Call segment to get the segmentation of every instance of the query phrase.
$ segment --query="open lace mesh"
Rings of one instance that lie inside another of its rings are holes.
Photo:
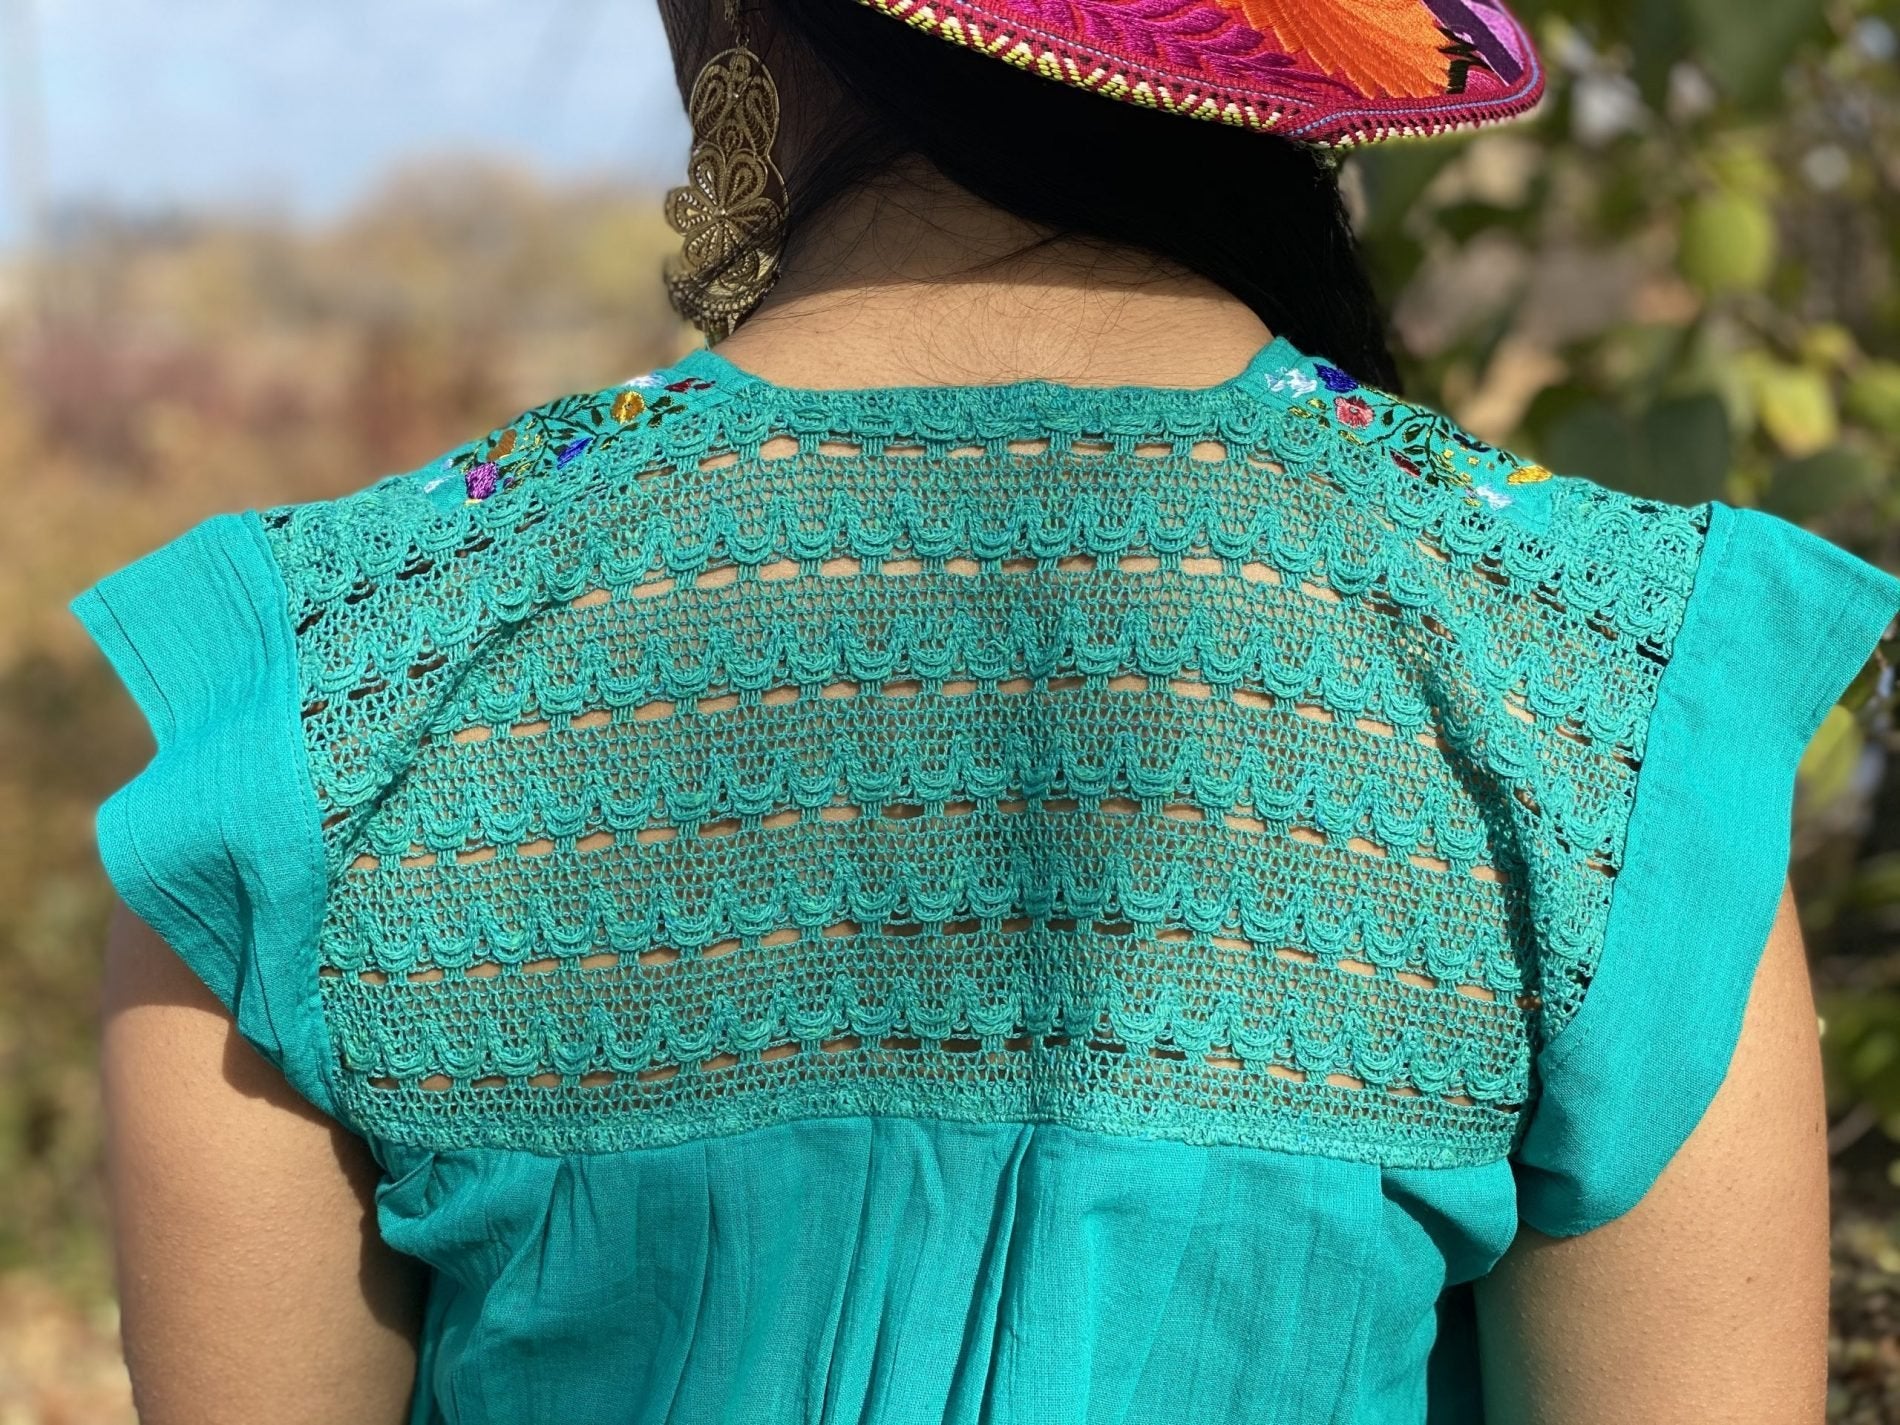
[[[807,1115],[873,1113],[1029,1119],[1423,1166],[1491,1160],[1507,1152],[1530,1094],[1530,1058],[1578,1009],[1600,944],[1651,705],[1700,550],[1707,512],[1634,501],[1582,481],[1547,480],[1542,527],[1476,498],[1473,479],[1521,468],[1432,414],[1365,390],[1348,412],[1307,378],[1188,392],[1021,387],[805,393],[713,373],[563,398],[425,468],[342,500],[268,512],[300,642],[306,737],[333,872],[319,983],[349,1113],[391,1141],[575,1151],[668,1143]]]

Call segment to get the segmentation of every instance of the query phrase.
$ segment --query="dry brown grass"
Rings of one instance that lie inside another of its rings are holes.
[[[671,359],[687,342],[655,280],[670,236],[647,196],[600,189],[549,190],[505,169],[404,174],[348,223],[313,233],[217,224],[170,230],[98,227],[34,271],[0,270],[0,464],[7,490],[0,549],[0,1204],[0,1425],[104,1425],[132,1419],[116,1348],[100,1192],[93,1019],[98,952],[110,896],[93,854],[92,808],[151,754],[141,720],[64,606],[79,588],[215,512],[338,494],[415,465],[559,393],[604,385]]]

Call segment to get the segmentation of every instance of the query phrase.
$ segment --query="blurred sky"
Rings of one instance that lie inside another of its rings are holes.
[[[0,6],[32,6],[44,115],[44,188],[53,205],[97,199],[141,210],[214,206],[324,217],[346,206],[395,161],[433,152],[512,155],[552,174],[611,172],[654,184],[672,182],[683,169],[687,135],[653,0],[170,0],[0,0]],[[0,242],[15,241],[20,233],[7,143],[0,143]],[[0,125],[21,111],[16,92],[0,103]],[[0,47],[19,32],[0,22]],[[0,84],[19,70],[0,63]]]

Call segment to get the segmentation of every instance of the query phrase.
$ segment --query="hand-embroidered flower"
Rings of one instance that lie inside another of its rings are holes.
[[[1297,396],[1304,396],[1318,389],[1320,382],[1296,367],[1288,367],[1276,375],[1270,375],[1265,378],[1267,387],[1275,392],[1288,391]]]
[[[1541,482],[1552,478],[1552,471],[1540,464],[1529,464],[1512,471],[1507,477],[1507,484],[1519,484]]]
[[[671,370],[658,372],[597,391],[576,393],[555,399],[518,416],[509,426],[491,433],[485,442],[472,442],[457,452],[450,466],[464,481],[467,503],[482,501],[568,467],[584,454],[597,454],[621,439],[637,439],[640,433],[689,408],[689,402],[674,394],[712,389],[712,383],[695,376],[673,378]],[[667,388],[650,396],[635,388]]]
[[[486,500],[495,493],[500,481],[500,466],[493,461],[486,461],[469,469],[465,474],[465,486],[468,500]]]
[[[1372,407],[1361,397],[1341,395],[1335,399],[1335,414],[1340,422],[1355,429],[1363,429],[1371,424],[1374,414]]]
[[[1316,372],[1320,380],[1329,390],[1340,393],[1350,392],[1358,388],[1360,383],[1348,374],[1330,365],[1321,363],[1316,366]]]

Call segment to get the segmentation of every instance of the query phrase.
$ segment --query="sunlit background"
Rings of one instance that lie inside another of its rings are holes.
[[[0,36],[6,47],[8,205],[0,209],[0,242],[19,243],[37,205],[55,239],[103,208],[146,217],[214,213],[312,222],[334,221],[395,168],[412,161],[476,155],[516,162],[553,181],[588,175],[647,185],[669,181],[684,156],[687,137],[654,5],[616,0],[549,0],[528,4],[488,0],[327,0],[321,5],[241,3],[237,0],[4,0]]]
[[[682,167],[687,139],[655,14],[647,0],[330,0],[307,6],[211,0],[0,0],[0,864],[0,1425],[120,1425],[133,1419],[117,1345],[100,1188],[94,998],[109,893],[93,857],[92,808],[151,755],[139,718],[63,607],[81,586],[216,511],[333,495],[412,466],[563,391],[597,388],[674,356],[688,339],[661,299],[656,273],[671,242],[656,197]],[[1409,394],[1556,468],[1685,504],[1713,497],[1774,510],[1900,571],[1900,0],[1524,0],[1554,74],[1551,97],[1530,123],[1446,141],[1385,144],[1347,162],[1348,191],[1393,318]],[[1825,1028],[1836,1211],[1832,1421],[1900,1421],[1900,801],[1890,689],[1864,682],[1825,723],[1801,770],[1795,867]]]

